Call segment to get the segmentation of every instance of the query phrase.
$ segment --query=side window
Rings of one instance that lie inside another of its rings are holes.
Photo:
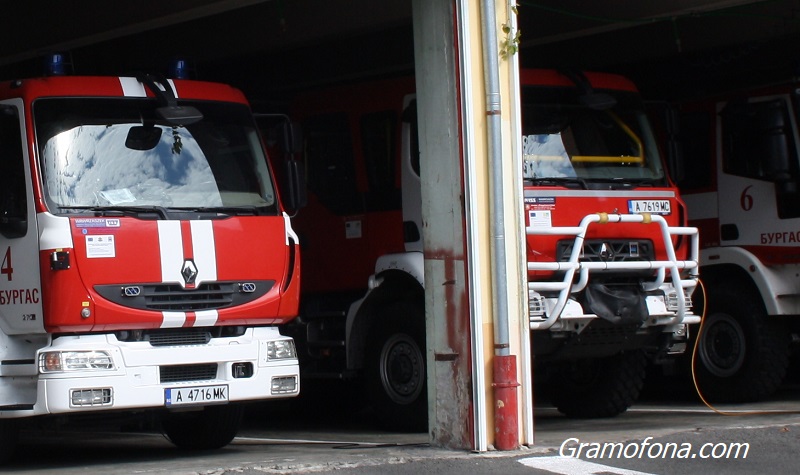
[[[303,122],[302,126],[304,133],[304,149],[309,191],[316,195],[320,202],[332,212],[338,215],[358,214],[364,211],[363,200],[357,188],[354,161],[354,153],[348,119],[346,113],[335,113],[313,117]]]
[[[712,117],[707,111],[685,113],[680,116],[678,129],[675,135],[681,151],[678,155],[679,165],[681,173],[675,177],[678,186],[683,189],[691,190],[704,188],[712,186],[712,174],[714,158],[712,146],[713,137],[712,130]]]
[[[419,134],[417,110],[416,100],[412,100],[403,112],[403,121],[409,123],[411,128],[410,133],[410,140],[411,166],[417,176],[421,176],[420,167],[420,157]]]
[[[397,114],[393,111],[383,111],[363,115],[360,121],[362,148],[369,188],[366,203],[369,211],[381,211],[397,209],[401,209],[401,198],[396,179],[398,145],[397,140],[397,127],[398,121]]]
[[[726,173],[763,180],[785,181],[797,172],[791,164],[789,157],[795,155],[795,146],[792,133],[787,104],[784,100],[778,99],[751,103],[739,102],[731,102],[721,111],[722,126],[723,168]]]
[[[0,105],[0,233],[9,238],[23,237],[27,231],[26,181],[24,171],[24,161],[18,112],[17,107]]]

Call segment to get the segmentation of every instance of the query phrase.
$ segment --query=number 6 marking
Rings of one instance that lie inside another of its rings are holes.
[[[748,211],[752,209],[753,205],[753,197],[749,193],[749,189],[753,186],[747,186],[743,191],[740,197],[740,205],[743,210]]]

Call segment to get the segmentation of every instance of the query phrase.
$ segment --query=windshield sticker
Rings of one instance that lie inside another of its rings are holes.
[[[546,227],[552,227],[552,214],[550,210],[530,210],[528,214],[529,218],[529,227],[541,228]]]
[[[362,237],[362,225],[361,221],[357,220],[351,221],[345,221],[345,227],[346,239],[358,239]]]
[[[104,258],[115,257],[115,239],[114,235],[86,235],[86,252],[88,258]]]
[[[109,203],[115,205],[122,203],[128,203],[136,201],[136,198],[130,190],[126,188],[121,188],[123,189],[118,189],[102,191],[99,192],[99,195]]]

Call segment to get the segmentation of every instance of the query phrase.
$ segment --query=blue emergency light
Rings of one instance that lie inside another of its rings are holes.
[[[71,61],[67,56],[62,53],[52,53],[45,58],[45,74],[49,76],[61,76],[66,75],[68,71],[72,66]]]
[[[190,79],[194,72],[194,68],[190,64],[190,62],[184,59],[176,59],[171,61],[169,68],[169,77],[176,79]]]

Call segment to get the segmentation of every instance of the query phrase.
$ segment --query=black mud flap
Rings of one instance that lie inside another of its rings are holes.
[[[635,288],[610,286],[594,283],[587,286],[585,290],[585,300],[590,311],[599,317],[616,325],[623,324],[641,324],[646,320],[648,313],[644,294]]]

